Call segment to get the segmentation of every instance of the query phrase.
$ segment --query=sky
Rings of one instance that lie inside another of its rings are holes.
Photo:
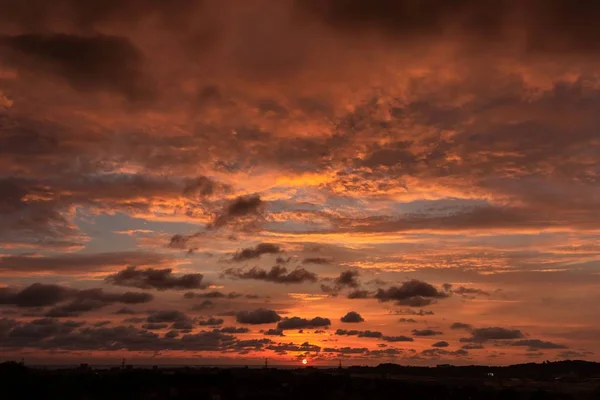
[[[146,0],[0,0],[0,237],[0,360],[24,358],[27,363],[60,364],[89,363],[187,364],[297,364],[306,357],[309,365],[373,365],[389,362],[412,365],[465,364],[501,365],[564,359],[600,360],[600,41],[600,4],[582,1],[448,0]]]

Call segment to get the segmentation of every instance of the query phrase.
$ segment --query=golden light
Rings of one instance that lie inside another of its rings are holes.
[[[303,365],[306,365],[307,363],[307,359],[303,359],[302,362]]]

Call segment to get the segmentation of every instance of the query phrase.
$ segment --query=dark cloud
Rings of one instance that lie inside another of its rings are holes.
[[[161,330],[166,328],[170,325],[166,323],[145,323],[147,324],[143,324],[142,327],[143,329],[152,330]]]
[[[401,318],[397,320],[399,321],[397,322],[406,323],[417,323],[418,321],[412,318]]]
[[[528,347],[528,351],[535,351],[539,349],[566,349],[567,346],[537,339],[525,339],[517,341],[511,343],[512,346],[523,346]]]
[[[331,325],[331,321],[327,318],[317,317],[311,319],[307,319],[298,317],[287,318],[287,317],[280,321],[277,325],[278,329],[286,330],[295,329],[305,329],[327,327]]]
[[[435,358],[439,358],[441,356],[455,356],[464,357],[469,355],[468,351],[463,349],[459,349],[454,351],[450,351],[438,348],[434,348],[432,349],[427,349],[423,350],[420,354],[424,356]]]
[[[306,258],[302,260],[303,265],[304,264],[315,264],[322,265],[331,264],[332,260],[327,258],[317,257],[312,257],[310,258]]]
[[[289,343],[285,344],[284,343],[280,343],[266,347],[267,350],[270,350],[280,354],[284,354],[287,352],[320,352],[321,348],[317,345],[313,345],[307,342],[305,342],[299,345],[293,343]]]
[[[252,248],[246,248],[239,251],[235,253],[232,259],[234,261],[239,262],[257,258],[264,254],[277,254],[282,252],[282,251],[279,245],[270,243],[261,243]]]
[[[457,322],[455,322],[449,327],[452,329],[464,329],[468,330],[472,329],[472,326],[469,324]]]
[[[487,292],[480,289],[474,288],[466,288],[461,286],[456,289],[453,289],[452,292],[456,294],[463,295],[475,295],[490,296],[490,293]]]
[[[382,338],[382,340],[389,342],[410,342],[414,341],[414,339],[410,337],[402,335],[398,336],[390,336],[384,335]]]
[[[449,346],[449,343],[445,341],[438,341],[440,342],[433,343],[431,346],[433,347],[440,348],[444,348]]]
[[[391,312],[392,314],[399,315],[414,315],[419,316],[434,315],[436,314],[432,311],[426,310],[422,310],[422,309],[418,311],[410,309],[405,309],[401,310],[396,310]]]
[[[419,330],[416,329],[412,331],[413,335],[418,336],[433,336],[442,334],[442,332],[436,331],[431,329],[427,329]]]
[[[269,282],[284,284],[296,284],[308,282],[315,282],[319,279],[317,275],[300,267],[290,271],[285,267],[284,267],[278,265],[273,267],[268,271],[258,267],[254,267],[249,270],[235,269],[231,268],[224,271],[224,275],[227,276],[239,279],[246,279],[261,280]]]
[[[481,2],[474,0],[459,0],[449,3],[442,0],[429,0],[414,2],[407,0],[384,0],[366,3],[356,0],[298,0],[295,4],[311,18],[316,18],[342,33],[360,35],[368,31],[385,33],[392,38],[403,42],[407,45],[445,39],[467,41],[462,45],[482,47],[490,43],[510,45],[517,45],[530,54],[597,52],[600,48],[597,43],[600,36],[600,29],[588,28],[600,14],[600,8],[596,4],[584,3],[575,7],[566,0],[555,1],[550,5],[541,0],[522,2],[517,1]],[[515,26],[520,26],[519,32],[510,29]]]
[[[379,289],[375,295],[375,298],[382,302],[393,301],[400,305],[406,305],[416,307],[428,305],[436,298],[443,298],[448,296],[446,293],[439,290],[429,283],[428,283],[414,279],[403,283],[400,287],[394,286],[387,289]]]
[[[48,316],[61,317],[75,316],[80,313],[98,309],[113,303],[137,304],[142,303],[146,303],[152,300],[153,296],[147,293],[137,293],[133,292],[117,293],[113,293],[105,292],[101,289],[91,289],[81,290],[63,287],[58,285],[50,284],[35,283],[21,290],[10,288],[0,288],[0,304],[6,304],[15,305],[18,307],[38,307],[59,305],[48,311]]]
[[[365,354],[370,352],[367,348],[358,348],[344,347],[342,348],[324,348],[323,351],[325,353],[330,353],[349,354]]]
[[[225,327],[217,329],[217,331],[224,333],[233,334],[248,333],[251,331],[247,328],[243,327]]]
[[[4,48],[6,61],[23,72],[32,74],[45,73],[62,78],[77,90],[86,91],[92,90],[113,92],[133,101],[146,100],[154,96],[154,90],[150,81],[145,78],[143,70],[143,55],[126,37],[101,35],[89,36],[81,36],[66,34],[23,34],[21,35],[0,37],[0,48]]]
[[[360,337],[373,338],[381,338],[384,336],[382,332],[376,331],[372,331],[368,330],[364,331],[352,330],[337,329],[335,333],[335,335],[356,336]]]
[[[171,268],[163,269],[157,269],[151,268],[143,269],[137,269],[133,265],[115,274],[111,275],[105,278],[106,282],[114,285],[139,288],[144,289],[171,290],[198,289],[204,288],[208,285],[202,283],[203,275],[198,273],[194,274],[187,274],[178,276],[173,274]]]
[[[255,310],[247,311],[241,311],[235,314],[237,323],[245,324],[265,324],[274,323],[280,321],[281,317],[274,311],[268,309],[260,308]]]
[[[335,296],[337,293],[345,288],[350,288],[355,289],[348,295],[357,296],[361,296],[361,291],[357,288],[360,286],[360,282],[357,279],[359,275],[360,275],[358,271],[353,271],[350,270],[341,272],[339,276],[333,280],[334,286],[325,285],[321,285],[321,290],[325,293],[330,293]],[[351,298],[361,298],[359,297],[348,297]]]
[[[153,312],[147,317],[147,321],[156,323],[169,322],[174,322],[182,320],[190,320],[190,318],[184,313],[180,311],[174,310],[162,310]]]
[[[198,324],[202,326],[211,326],[222,325],[224,322],[224,320],[220,318],[215,318],[211,317],[207,319],[199,321]]]
[[[482,349],[486,348],[482,345],[480,344],[471,343],[461,346],[462,349],[468,350]]]
[[[515,329],[510,329],[499,327],[488,327],[486,328],[478,328],[472,330],[472,338],[470,338],[470,341],[477,342],[484,342],[490,340],[502,340],[519,339],[524,337],[523,333],[519,330]]]
[[[241,218],[250,217],[258,217],[264,212],[264,203],[258,195],[254,195],[250,196],[242,196],[237,198],[226,206],[224,210],[218,213],[210,227],[219,228],[231,222]]]
[[[357,279],[360,275],[358,271],[354,271],[348,270],[349,271],[344,271],[340,273],[339,277],[334,280],[334,281],[337,286],[344,287],[356,288],[360,286],[360,282]]]
[[[180,234],[176,234],[171,237],[171,238],[168,245],[169,248],[178,249],[186,249],[188,246],[189,241],[199,236],[199,234],[184,235]]]
[[[185,186],[183,190],[183,195],[187,197],[196,198],[200,198],[209,197],[218,194],[227,193],[232,189],[227,185],[223,184],[205,176],[199,176],[197,177],[186,181]]]
[[[364,318],[358,313],[353,311],[350,311],[345,315],[341,318],[341,322],[348,323],[357,323],[364,322]]]
[[[216,305],[215,304],[213,301],[206,299],[208,300],[205,300],[199,304],[192,306],[191,310],[194,311],[199,311],[207,309],[212,308]]]
[[[123,307],[116,311],[115,310],[115,314],[118,315],[129,315],[136,314],[138,313],[134,310],[128,307]]]
[[[144,266],[165,264],[173,261],[170,257],[156,253],[142,252],[108,252],[104,253],[63,254],[43,257],[27,255],[9,256],[0,258],[0,271],[13,272],[18,271],[32,273],[52,273],[81,274],[83,270],[87,273],[92,272],[101,272],[109,270],[114,270],[114,266],[122,266],[133,265]]]
[[[264,331],[264,335],[271,336],[285,336],[284,333],[285,332],[281,329],[273,329],[273,328]]]
[[[348,299],[364,299],[369,298],[369,291],[365,290],[361,290],[357,289],[358,290],[354,290],[348,293]]]

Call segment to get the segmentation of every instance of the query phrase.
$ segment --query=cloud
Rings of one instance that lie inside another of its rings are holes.
[[[410,337],[402,335],[396,336],[390,336],[384,335],[382,338],[382,340],[389,342],[410,342],[414,341],[414,339]]]
[[[418,336],[430,336],[439,335],[443,333],[441,332],[430,329],[426,329],[418,330],[416,329],[412,331],[413,335]]]
[[[264,211],[265,204],[261,199],[259,195],[254,195],[250,196],[240,196],[226,206],[215,218],[211,226],[214,228],[218,228],[237,220],[249,217],[260,217]]]
[[[142,327],[143,329],[152,330],[161,330],[166,328],[170,325],[166,323],[145,323],[147,324],[143,324]]]
[[[316,345],[313,345],[307,342],[305,342],[299,345],[292,343],[280,343],[267,346],[266,349],[273,351],[280,354],[284,354],[288,352],[320,352],[322,348]]]
[[[277,328],[282,330],[299,329],[307,329],[316,328],[327,327],[331,325],[331,321],[327,318],[317,317],[310,319],[308,319],[297,317],[288,318],[286,317],[277,324]]]
[[[28,255],[20,255],[0,257],[0,272],[4,272],[13,273],[17,271],[32,273],[74,274],[76,275],[85,273],[111,271],[118,267],[125,267],[129,265],[145,266],[162,265],[174,262],[170,257],[156,253],[146,252],[134,252],[113,252],[84,254],[63,254],[43,257]]]
[[[417,280],[412,280],[405,282],[400,287],[394,286],[387,289],[379,289],[375,295],[375,297],[381,302],[394,301],[399,305],[407,305],[415,307],[424,306],[429,304],[436,298],[443,298],[449,296],[445,293],[440,291],[431,284]]]
[[[331,264],[332,260],[327,258],[317,257],[312,257],[310,258],[306,258],[302,260],[303,265],[304,264],[313,264],[322,265]]]
[[[216,330],[223,333],[234,334],[244,333],[248,333],[251,331],[247,328],[243,327],[225,327],[221,328],[219,328]]]
[[[401,318],[397,320],[399,321],[397,322],[406,323],[417,323],[418,321],[412,318]]]
[[[90,311],[104,307],[110,304],[116,303],[135,304],[146,303],[152,300],[153,296],[147,293],[126,292],[124,293],[114,293],[106,292],[101,289],[90,289],[82,290],[74,289],[52,284],[34,283],[27,287],[20,290],[8,287],[6,288],[0,288],[0,304],[7,304],[25,308],[51,306],[56,306],[47,312],[48,316],[61,317],[76,316],[83,312]]]
[[[390,313],[392,313],[396,315],[414,315],[421,316],[434,315],[436,314],[432,311],[428,310],[422,310],[422,309],[418,311],[410,309],[405,309],[401,310],[395,310]]]
[[[466,288],[461,286],[456,289],[453,289],[452,292],[456,294],[463,295],[475,295],[490,296],[490,293],[487,292],[480,289],[474,288]]]
[[[274,311],[269,309],[259,308],[254,310],[248,311],[241,311],[236,314],[236,322],[244,324],[265,324],[274,323],[280,321],[281,317]]]
[[[343,348],[324,348],[322,351],[325,353],[330,353],[349,354],[365,354],[369,353],[369,349],[365,348],[364,348],[363,348],[341,347]]]
[[[353,311],[350,311],[345,315],[341,318],[341,322],[348,323],[355,323],[364,322],[364,318],[358,313]]]
[[[177,276],[172,273],[172,269],[158,269],[150,268],[139,270],[135,267],[131,266],[115,274],[106,277],[105,282],[115,285],[145,289],[170,290],[198,289],[205,288],[207,285],[202,283],[203,275],[198,273],[194,274],[188,274]]]
[[[519,330],[515,329],[511,329],[499,327],[489,327],[485,328],[477,328],[472,330],[472,338],[468,339],[474,342],[484,342],[490,340],[502,340],[519,339],[524,337],[523,333]]]
[[[449,346],[449,343],[445,341],[439,341],[437,342],[432,344],[431,346],[433,347],[440,348],[444,348]]]
[[[278,265],[273,267],[268,271],[258,267],[254,267],[249,270],[245,271],[241,269],[235,269],[231,268],[224,271],[224,275],[238,279],[247,279],[260,280],[282,284],[297,284],[309,282],[315,282],[319,279],[317,275],[300,267],[290,271],[285,267],[284,267]]]
[[[360,282],[356,279],[360,275],[358,271],[353,271],[349,270],[341,272],[337,278],[333,279],[334,285],[333,287],[326,285],[321,285],[321,290],[326,293],[330,293],[334,295],[345,288],[350,288],[355,289],[348,295],[356,296],[360,297],[348,297],[351,298],[360,298],[362,292],[357,288],[360,286]]]
[[[252,248],[246,248],[239,251],[235,253],[232,259],[234,261],[239,262],[257,258],[264,254],[277,254],[282,252],[280,246],[275,244],[269,243],[261,243]]]
[[[67,81],[73,88],[83,91],[107,91],[118,94],[131,101],[136,101],[152,97],[154,90],[150,82],[145,77],[143,71],[143,57],[138,48],[125,37],[101,35],[89,36],[81,36],[69,34],[23,34],[19,35],[0,37],[0,49],[4,50],[6,61],[21,70],[32,74],[44,73],[59,77]]]
[[[369,298],[369,291],[365,290],[361,290],[357,289],[350,292],[349,292],[347,297],[350,299],[364,299]]]
[[[189,316],[182,312],[177,310],[162,310],[156,311],[151,313],[147,318],[148,322],[156,323],[169,322],[174,322],[182,320],[190,320]]]
[[[211,326],[222,325],[224,322],[224,320],[220,318],[215,318],[211,317],[206,320],[202,320],[197,323],[201,326]]]
[[[376,331],[372,331],[368,330],[364,331],[352,330],[337,329],[335,333],[335,335],[339,335],[354,336],[372,338],[382,338],[383,336],[382,332]]]
[[[540,349],[566,349],[567,346],[537,339],[525,339],[517,341],[511,343],[512,346],[523,346],[528,347],[528,351],[534,351]]]
[[[285,332],[281,329],[269,329],[265,331],[264,330],[264,335],[271,336],[285,336],[284,333]]]
[[[469,324],[457,322],[455,322],[449,327],[452,329],[463,329],[468,330],[472,329],[472,326]]]

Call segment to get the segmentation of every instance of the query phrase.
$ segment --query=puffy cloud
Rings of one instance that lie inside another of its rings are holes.
[[[449,343],[445,341],[439,341],[434,343],[430,346],[434,347],[439,348],[444,348],[449,346]]]
[[[523,346],[528,347],[528,351],[534,351],[540,349],[566,349],[567,346],[537,339],[526,339],[515,341],[510,344],[513,346]]]
[[[327,327],[331,325],[331,321],[327,318],[317,317],[311,319],[307,319],[298,317],[287,318],[287,317],[278,322],[277,328],[282,330],[299,329],[318,328],[323,327]]]
[[[269,329],[265,331],[264,330],[264,335],[271,336],[285,336],[283,330],[284,329]]]
[[[251,217],[255,218],[261,216],[264,211],[265,204],[258,195],[253,195],[251,196],[242,196],[229,203],[215,218],[211,226],[215,228],[219,228],[225,225],[240,219]]]
[[[194,274],[187,274],[178,276],[173,274],[171,268],[163,269],[159,269],[149,268],[141,270],[131,266],[115,274],[107,276],[105,280],[108,283],[120,286],[133,287],[144,289],[172,290],[196,289],[205,288],[207,285],[202,283],[203,275],[198,273]]]
[[[375,298],[382,302],[394,301],[399,305],[406,305],[414,307],[425,306],[432,303],[434,299],[448,297],[446,293],[439,290],[429,283],[417,280],[411,280],[406,282],[405,282],[400,286],[393,286],[387,289],[379,289],[375,295]]]
[[[369,298],[369,292],[370,291],[357,289],[350,292],[349,292],[347,297],[350,299],[364,299]]]
[[[147,324],[143,324],[142,327],[143,329],[152,330],[161,330],[167,328],[169,325],[166,323],[145,323]]]
[[[315,282],[319,279],[317,275],[300,267],[290,271],[286,267],[278,266],[279,265],[273,267],[268,271],[258,267],[254,267],[249,270],[245,271],[241,269],[228,269],[224,271],[224,275],[239,279],[246,279],[261,280],[269,282],[284,284],[296,284],[308,282]]]
[[[398,322],[405,323],[415,323],[419,322],[412,318],[400,318],[399,317]]]
[[[152,300],[153,296],[147,293],[126,292],[124,293],[114,293],[106,292],[101,289],[91,289],[81,290],[50,284],[34,283],[27,287],[20,290],[12,288],[0,288],[0,304],[8,304],[26,308],[50,306],[56,306],[47,312],[47,316],[58,317],[63,317],[76,316],[81,313],[102,308],[110,304],[116,303],[135,304],[146,303]]]
[[[213,326],[220,325],[224,323],[224,320],[220,318],[215,318],[211,317],[207,319],[199,321],[198,324],[202,326]]]
[[[355,323],[364,322],[364,318],[358,313],[353,311],[350,311],[345,315],[341,318],[341,322],[350,323]]]
[[[244,324],[265,324],[274,323],[280,321],[281,317],[274,311],[269,309],[259,308],[254,310],[248,311],[241,311],[235,314],[237,322]]]
[[[477,328],[472,330],[472,337],[468,340],[475,342],[484,342],[490,340],[502,340],[519,339],[524,337],[523,333],[519,330],[515,329],[511,329],[499,327],[489,327],[485,328]]]
[[[412,331],[413,335],[418,336],[430,336],[439,335],[443,333],[441,332],[430,329],[426,329],[418,330],[416,329]]]
[[[246,261],[252,259],[258,258],[264,254],[277,254],[282,252],[282,251],[279,245],[270,243],[261,243],[252,248],[247,248],[240,250],[234,254],[232,260],[237,262]]]
[[[468,330],[472,329],[472,326],[469,324],[457,322],[455,322],[449,327],[452,329],[463,329]]]
[[[147,317],[147,321],[156,323],[167,322],[175,322],[181,320],[190,320],[190,317],[184,313],[180,311],[174,310],[162,310],[153,312]]]
[[[223,328],[218,328],[217,331],[224,333],[233,334],[244,333],[248,333],[251,331],[247,328],[243,327],[221,327]]]
[[[292,343],[280,343],[267,346],[266,349],[282,354],[289,352],[320,352],[321,348],[317,345],[313,345],[307,342],[305,342],[299,345]]]

